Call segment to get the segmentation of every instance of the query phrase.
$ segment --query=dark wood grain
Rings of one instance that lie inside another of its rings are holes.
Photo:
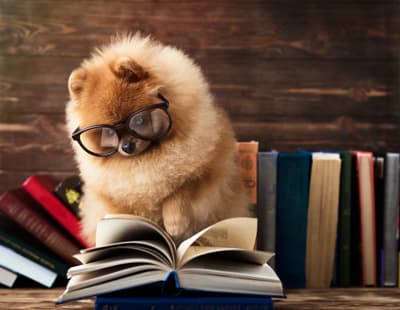
[[[274,300],[275,309],[290,310],[314,309],[327,310],[339,309],[342,310],[365,309],[373,310],[390,309],[400,309],[400,289],[360,289],[338,289],[316,290],[293,290],[287,291],[287,299],[278,299]],[[86,310],[93,309],[94,302],[93,299],[82,300],[66,304],[60,305],[56,307],[54,303],[58,296],[62,293],[62,289],[0,289],[0,309],[7,309],[11,310],[24,309],[38,310],[57,309],[77,309]]]
[[[265,57],[280,58],[312,58],[316,57],[333,58],[397,58],[396,54],[400,43],[398,32],[400,21],[398,13],[398,4],[394,1],[375,1],[371,3],[355,1],[304,1],[300,4],[289,1],[144,1],[120,1],[106,2],[102,1],[83,3],[79,1],[3,1],[1,6],[2,14],[0,21],[0,48],[2,54],[45,55],[85,55],[94,46],[106,41],[107,37],[119,31],[140,31],[153,34],[163,41],[190,50],[240,50],[247,49],[263,51]]]
[[[106,42],[117,32],[140,30],[166,43],[184,49],[201,67],[209,81],[217,103],[228,112],[239,140],[259,140],[261,150],[293,151],[299,148],[319,150],[364,149],[380,153],[388,151],[400,152],[400,69],[400,1],[346,0],[334,1],[312,0],[297,2],[287,0],[233,1],[224,0],[212,1],[80,1],[22,0],[0,2],[0,192],[18,185],[32,173],[48,173],[61,177],[77,173],[69,138],[64,125],[64,110],[68,95],[66,86],[69,73],[97,46]]]

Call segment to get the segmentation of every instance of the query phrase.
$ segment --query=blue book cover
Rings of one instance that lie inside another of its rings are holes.
[[[96,297],[95,310],[108,310],[112,309],[125,310],[169,310],[173,309],[186,310],[202,310],[206,309],[233,310],[273,310],[273,302],[271,298],[265,297],[235,297],[207,296],[163,297],[100,297]]]
[[[276,271],[283,284],[284,288],[305,288],[305,270],[307,227],[307,221],[308,203],[311,156],[309,152],[299,152],[294,154],[280,153],[278,157],[277,205],[276,242]]]
[[[257,244],[257,249],[260,250],[274,252],[276,251],[275,243],[276,239],[276,211],[277,201],[276,196],[277,174],[277,166],[278,152],[274,151],[269,152],[258,152],[258,169],[257,176],[258,174],[257,191],[257,213],[258,221]],[[275,268],[275,260],[273,256],[268,263],[271,267]]]

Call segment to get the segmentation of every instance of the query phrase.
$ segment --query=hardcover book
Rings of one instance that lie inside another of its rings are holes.
[[[82,195],[82,189],[83,183],[82,179],[78,176],[72,176],[65,179],[58,183],[53,192],[62,203],[69,208],[70,211],[80,220],[80,206],[81,206],[80,202]]]
[[[400,179],[400,154],[394,153],[387,153],[385,157],[385,170],[384,193],[384,198],[383,243],[383,286],[395,287],[397,283],[397,268],[398,244],[397,233],[399,201]]]
[[[18,274],[2,267],[0,265],[0,284],[5,286],[8,287],[12,287],[18,277]]]
[[[173,309],[188,310],[203,310],[207,309],[230,310],[273,310],[273,303],[271,298],[267,297],[245,297],[231,296],[219,297],[221,296],[200,297],[196,296],[184,297],[178,296],[180,297],[127,297],[123,298],[103,297],[96,297],[95,310],[117,309],[120,310],[169,310]]]
[[[257,206],[258,229],[257,240],[257,249],[266,251],[275,252],[276,226],[276,217],[277,197],[276,193],[277,181],[277,166],[278,152],[271,151],[273,152],[258,152],[258,173],[257,171],[258,178],[257,191],[258,195],[257,200],[258,201]],[[273,269],[275,266],[275,261],[273,256],[269,262],[269,264]]]
[[[257,220],[253,218],[233,218],[224,220],[206,228],[183,242],[177,248],[170,236],[159,226],[147,219],[131,215],[109,215],[98,223],[96,235],[96,247],[83,250],[76,256],[83,264],[71,268],[68,273],[70,280],[65,291],[58,299],[58,303],[140,287],[157,283],[172,283],[166,279],[174,278],[172,290],[177,291],[181,290],[236,293],[266,296],[283,296],[282,287],[279,279],[273,270],[266,263],[271,257],[273,253],[252,250],[254,245],[257,231]]]
[[[84,248],[88,247],[88,243],[81,237],[81,227],[79,219],[65,206],[61,202],[52,192],[55,188],[57,184],[50,176],[44,175],[35,175],[30,177],[23,183],[23,187],[49,214],[75,238]]]
[[[0,196],[0,210],[9,220],[23,228],[26,232],[30,234],[38,240],[45,246],[61,258],[68,264],[75,265],[77,262],[73,255],[79,252],[80,247],[67,237],[65,233],[55,225],[48,216],[36,202],[21,188],[8,191]]]
[[[383,274],[384,270],[383,261],[383,235],[384,225],[383,221],[384,213],[383,215],[384,203],[384,184],[385,174],[384,163],[385,161],[383,156],[374,157],[374,168],[375,198],[376,220],[376,232],[377,264],[377,280],[380,287],[384,286]]]
[[[309,186],[310,166],[311,156],[307,153],[299,153],[293,154],[279,153],[278,160],[278,180],[277,195],[278,203],[277,207],[276,240],[276,270],[285,288],[304,288],[306,283],[305,276],[306,243],[307,233],[307,217]]]
[[[337,246],[338,250],[337,271],[337,282],[340,287],[349,287],[351,284],[351,228],[352,194],[352,152],[342,152],[341,157],[342,163],[340,179],[340,197],[339,208],[338,231],[338,239]]]
[[[51,287],[57,277],[57,274],[49,269],[21,255],[9,248],[0,244],[0,265],[12,271],[22,275],[35,281],[47,287]]]
[[[376,257],[376,224],[374,179],[373,158],[373,154],[369,152],[355,151],[354,153],[356,158],[357,170],[357,177],[359,201],[360,223],[361,264],[361,280],[363,286],[377,286]]]
[[[333,278],[336,244],[338,216],[339,196],[339,190],[341,163],[340,154],[326,153],[312,153],[312,166],[311,170],[307,224],[306,264],[306,284],[308,288],[329,288]]]
[[[56,257],[44,246],[29,234],[17,227],[4,216],[0,212],[0,243],[6,246],[20,254],[30,259],[55,272],[63,278],[66,278],[68,267],[69,266]]]
[[[257,141],[251,141],[249,142],[237,142],[237,148],[239,156],[241,171],[242,178],[245,188],[247,189],[251,204],[251,211],[256,217],[257,201],[257,155],[259,146]]]

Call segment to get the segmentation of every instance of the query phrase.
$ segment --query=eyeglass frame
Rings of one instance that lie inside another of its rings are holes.
[[[104,124],[100,124],[94,125],[81,129],[78,127],[72,132],[71,138],[75,141],[77,141],[84,151],[91,155],[98,157],[109,157],[113,155],[118,152],[118,147],[111,152],[102,154],[96,153],[90,150],[85,146],[81,140],[80,135],[90,130],[98,128],[109,128],[115,131],[117,135],[118,139],[118,145],[121,140],[120,128],[124,128],[133,136],[142,140],[149,141],[155,141],[160,139],[166,136],[169,132],[172,126],[172,119],[170,114],[168,110],[169,106],[169,101],[163,96],[160,93],[156,96],[163,101],[157,104],[153,104],[139,109],[135,111],[127,117],[125,121],[118,123],[114,125]],[[151,138],[145,137],[139,134],[133,130],[129,128],[129,123],[133,116],[144,111],[149,110],[156,109],[158,108],[164,110],[168,117],[169,121],[169,125],[167,129],[164,133],[159,136]]]

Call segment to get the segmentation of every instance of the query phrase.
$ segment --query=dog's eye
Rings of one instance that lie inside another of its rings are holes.
[[[150,122],[149,115],[144,113],[137,114],[139,115],[134,116],[129,125],[134,128],[136,129],[138,128],[142,128],[148,126],[149,122]]]
[[[106,137],[114,136],[115,133],[113,129],[109,128],[104,128],[102,132],[103,136],[108,136]]]

